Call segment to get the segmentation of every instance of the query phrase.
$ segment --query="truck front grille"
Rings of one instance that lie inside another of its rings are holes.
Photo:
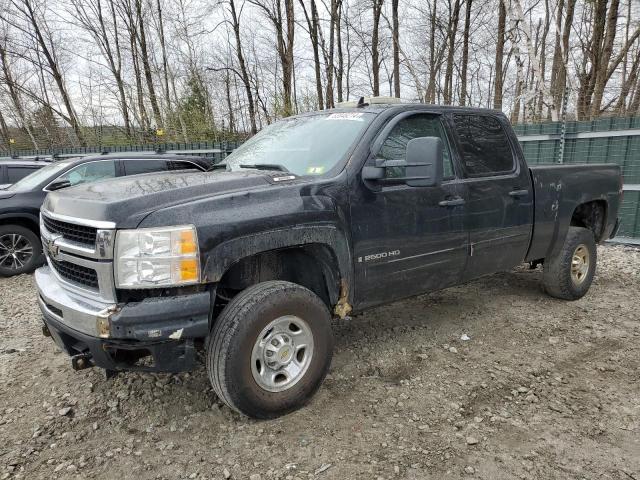
[[[59,261],[49,257],[50,264],[61,277],[72,283],[98,291],[99,288],[98,277],[96,270],[86,267],[64,261]]]
[[[95,245],[97,232],[97,228],[75,224],[53,219],[43,215],[42,219],[46,229],[51,233],[61,235],[64,239],[92,247]]]

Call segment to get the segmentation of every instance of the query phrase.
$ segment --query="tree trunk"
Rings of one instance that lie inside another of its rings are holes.
[[[398,16],[399,0],[392,0],[392,25],[393,47],[393,67],[394,89],[394,97],[400,98],[400,59],[399,28],[399,20]]]
[[[335,74],[336,78],[337,94],[338,103],[343,101],[343,86],[344,64],[344,60],[342,42],[342,20],[341,22],[343,4],[341,0],[339,0],[339,6],[336,18],[334,19],[336,32],[336,38],[338,62]]]
[[[236,55],[240,69],[241,79],[245,89],[245,93],[247,97],[251,133],[253,134],[257,133],[256,116],[255,105],[253,96],[251,83],[244,57],[240,34],[240,21],[235,8],[235,0],[229,0],[230,11],[232,16],[232,27],[233,27],[236,44]]]
[[[293,96],[294,52],[295,16],[294,11],[294,0],[284,0],[285,4],[287,37],[284,52],[282,65],[283,71],[284,110],[285,117],[294,113],[292,101]]]
[[[318,109],[323,111],[324,107],[323,96],[324,95],[322,83],[320,58],[319,54],[318,23],[318,15],[315,0],[310,0],[311,16],[307,10],[303,0],[299,0],[303,10],[309,31],[309,35],[313,52],[314,62],[314,67],[316,86],[316,90]]]
[[[140,55],[147,87],[149,99],[154,117],[156,128],[162,127],[163,123],[156,95],[151,68],[151,64],[148,50],[147,39],[144,24],[145,22],[142,10],[142,0],[135,0],[136,12],[138,23],[138,40],[140,48]]]
[[[593,96],[591,104],[591,118],[596,118],[599,116],[605,87],[608,80],[607,74],[615,40],[619,5],[619,0],[611,0],[611,4],[608,11],[606,23],[606,32],[603,41],[601,50],[597,53],[598,61],[595,65],[595,77],[593,83]]]
[[[165,101],[167,109],[170,109],[171,103],[170,99],[169,86],[168,61],[164,29],[163,14],[161,4],[161,0],[157,0],[156,4],[158,16],[158,30],[162,56],[162,61],[164,86],[164,91]]]
[[[5,84],[6,84],[9,91],[9,95],[19,123],[19,127],[23,128],[27,133],[34,149],[38,149],[39,147],[29,121],[26,116],[22,101],[9,64],[8,62],[6,46],[0,41],[0,61]]]
[[[461,80],[460,103],[461,107],[466,105],[467,89],[468,54],[469,48],[469,39],[471,15],[472,0],[467,0],[465,15],[465,21],[463,39],[463,49],[461,73]]]
[[[46,41],[42,32],[41,27],[30,0],[22,0],[26,9],[25,14],[32,27],[40,49],[46,60],[52,76],[57,86],[68,116],[68,120],[81,146],[87,146],[82,129],[65,84],[63,76],[58,63],[53,45],[49,45]]]
[[[435,35],[437,24],[437,0],[433,0],[433,6],[430,15],[430,23],[429,54],[429,80],[427,86],[425,97],[425,103],[435,103],[435,89],[436,67],[435,39]]]
[[[498,32],[495,59],[495,82],[493,108],[498,110],[502,110],[503,102],[503,88],[504,74],[503,70],[504,52],[505,39],[506,19],[506,9],[503,0],[499,0],[498,25]]]
[[[455,0],[453,10],[450,17],[447,31],[448,45],[448,51],[446,65],[444,85],[444,103],[448,105],[452,104],[453,100],[453,72],[455,48],[455,40],[458,27],[460,10],[461,4],[461,0]]]
[[[234,109],[231,100],[230,82],[230,78],[228,70],[227,70],[224,81],[225,85],[226,96],[228,112],[229,122],[228,129],[231,134],[235,133],[235,126]]]
[[[380,91],[379,72],[380,68],[379,49],[379,24],[384,0],[373,0],[373,21],[371,43],[372,73],[372,77],[373,96],[380,96]]]

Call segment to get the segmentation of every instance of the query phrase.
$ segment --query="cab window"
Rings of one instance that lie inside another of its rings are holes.
[[[502,175],[513,172],[516,168],[514,155],[509,140],[505,131],[498,119],[489,115],[467,114],[457,114],[453,116],[460,148],[460,154],[463,169],[467,177],[482,177]]]
[[[111,160],[103,160],[101,161],[91,162],[75,167],[57,179],[56,182],[69,181],[71,186],[92,182],[104,179],[113,178],[116,176],[116,171],[115,162]]]
[[[427,137],[438,137],[442,139],[443,143],[443,175],[446,180],[455,176],[452,162],[449,147],[444,129],[438,116],[431,114],[416,114],[401,120],[396,124],[387,137],[382,146],[377,157],[386,160],[397,160],[401,161],[406,159],[406,150],[408,142],[414,138]],[[386,168],[386,177],[389,178],[405,177],[405,168],[404,166]]]

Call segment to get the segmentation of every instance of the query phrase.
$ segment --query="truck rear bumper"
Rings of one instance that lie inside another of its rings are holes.
[[[76,370],[96,366],[110,370],[131,370],[165,372],[179,372],[194,369],[196,362],[195,340],[206,337],[208,333],[210,295],[208,291],[178,296],[150,298],[140,302],[118,305],[104,305],[85,300],[66,290],[47,266],[36,271],[36,282],[39,294],[39,305],[43,315],[45,334],[50,334],[58,346],[72,357],[72,365]],[[108,328],[99,332],[99,324]]]

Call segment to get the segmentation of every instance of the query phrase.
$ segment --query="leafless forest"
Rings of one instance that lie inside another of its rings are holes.
[[[338,102],[366,95],[388,95],[430,103],[469,105],[502,109],[515,122],[533,122],[559,119],[565,101],[568,118],[586,120],[605,115],[640,115],[640,1],[634,0],[0,0],[0,148],[40,148],[152,141],[161,135],[165,141],[224,140],[246,136],[278,118],[306,110],[330,108]]]

